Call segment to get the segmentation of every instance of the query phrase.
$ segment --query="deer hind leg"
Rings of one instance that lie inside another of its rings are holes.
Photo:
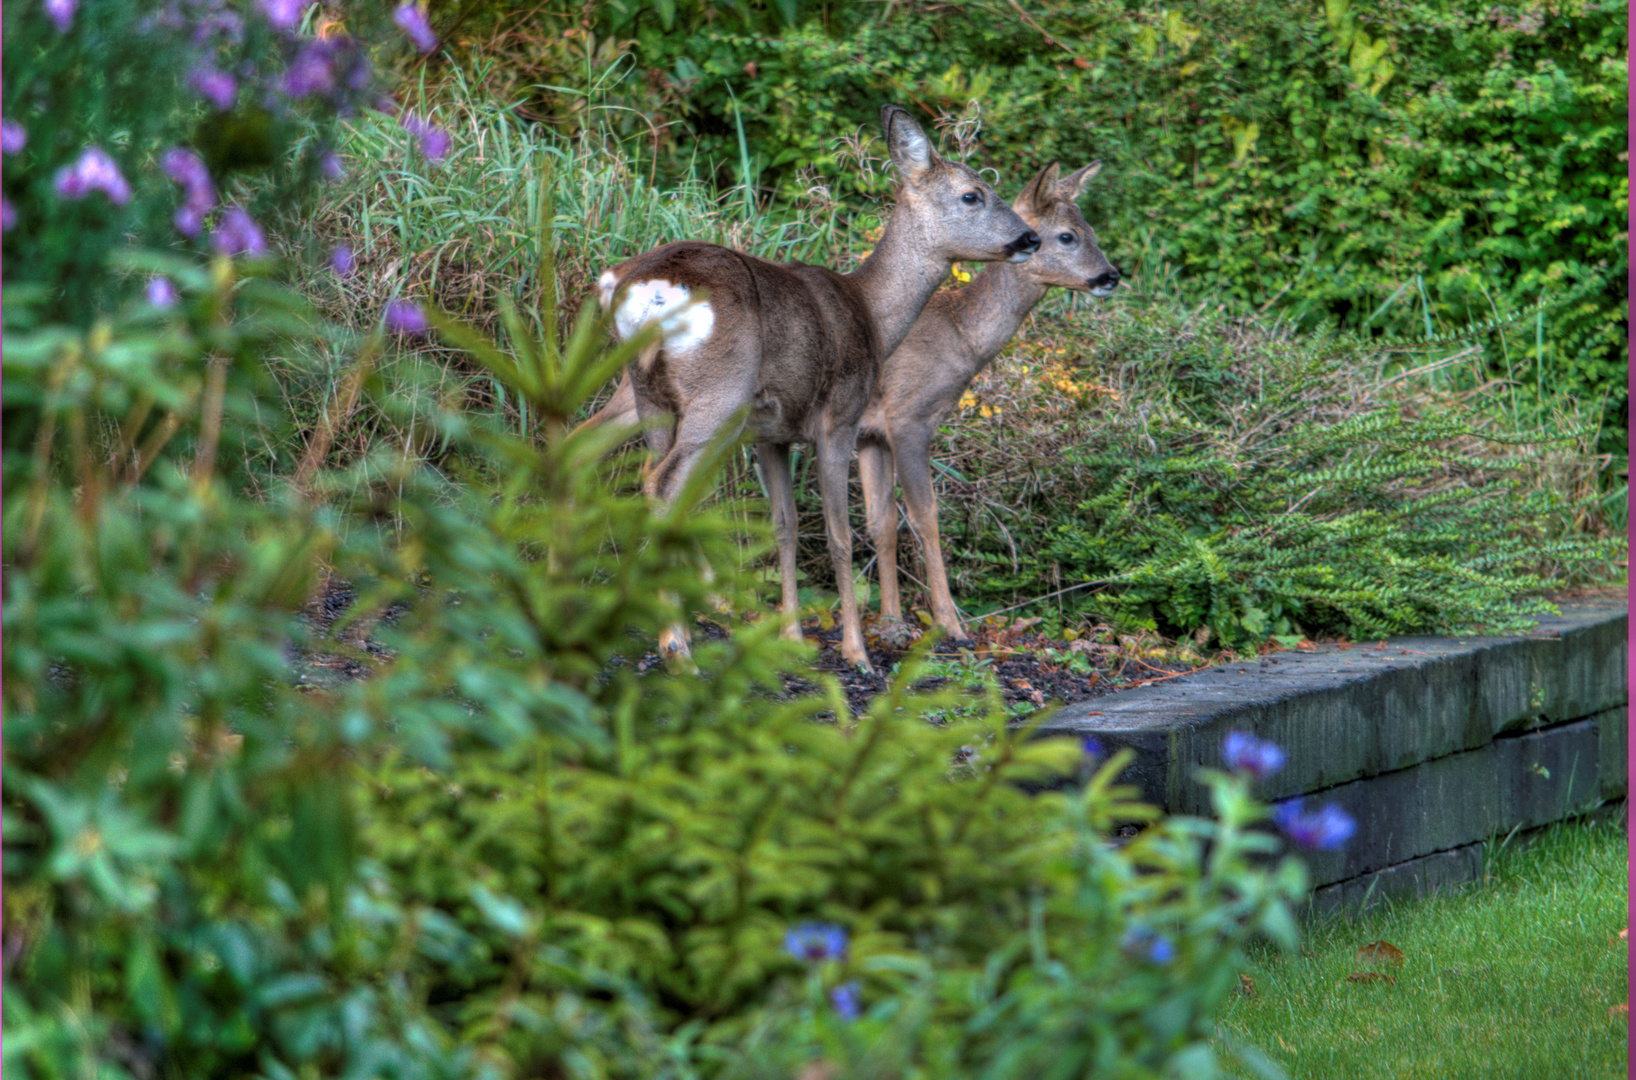
[[[948,585],[946,570],[941,550],[936,498],[932,488],[928,438],[899,438],[894,445],[894,456],[911,528],[918,537],[922,551],[934,619],[950,637],[963,640],[968,636],[961,622]]]
[[[856,443],[856,426],[829,428],[816,441],[816,462],[829,550],[840,596],[842,629],[841,652],[844,659],[873,675],[862,634],[852,572],[851,527],[848,519],[847,484],[851,453]]]
[[[801,629],[797,615],[799,608],[796,578],[797,521],[787,445],[759,441],[755,447],[763,485],[769,500],[778,548],[781,589],[780,609],[787,617],[782,632],[786,639],[801,640]]]
[[[897,573],[897,543],[899,526],[896,503],[893,497],[895,478],[890,448],[880,440],[866,436],[861,438],[858,447],[858,459],[866,512],[867,527],[875,550],[879,583],[881,616],[890,619],[902,619]]]

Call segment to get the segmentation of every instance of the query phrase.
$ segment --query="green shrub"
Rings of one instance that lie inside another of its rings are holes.
[[[1415,631],[1453,632],[1514,627],[1539,593],[1608,573],[1617,557],[1614,542],[1579,535],[1576,522],[1597,509],[1596,462],[1583,450],[1591,432],[1531,430],[1499,420],[1482,397],[1439,389],[1424,377],[1390,376],[1384,358],[1356,339],[1298,333],[1224,315],[1115,307],[1061,337],[1061,363],[999,369],[976,386],[979,406],[947,433],[941,454],[976,491],[945,504],[941,519],[955,592],[976,611],[1050,593],[1039,612],[1055,619],[1079,614],[1246,650],[1274,636],[1342,635],[1358,639]]]

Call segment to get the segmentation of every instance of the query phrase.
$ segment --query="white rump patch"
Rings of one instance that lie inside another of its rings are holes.
[[[644,281],[631,284],[615,312],[615,324],[621,338],[629,339],[643,327],[657,320],[666,347],[685,353],[705,341],[713,330],[714,314],[708,302],[691,304],[692,296],[685,287],[665,281]]]
[[[611,269],[604,272],[598,280],[599,301],[601,309],[606,310],[611,307],[618,280]]]

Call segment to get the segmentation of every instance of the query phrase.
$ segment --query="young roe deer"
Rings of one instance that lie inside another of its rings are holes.
[[[1027,185],[1012,206],[1043,238],[1038,253],[1024,265],[991,265],[963,288],[935,295],[885,365],[879,386],[860,424],[858,453],[869,530],[877,553],[882,617],[901,618],[897,573],[897,510],[892,495],[895,468],[913,530],[921,543],[934,619],[952,638],[966,637],[951,596],[941,550],[929,452],[934,434],[975,377],[1005,345],[1053,285],[1106,297],[1114,291],[1121,276],[1100,250],[1095,234],[1076,204],[1101,163],[1092,164],[1062,178],[1054,161]]]
[[[799,263],[773,263],[721,246],[691,241],[670,243],[620,263],[599,278],[599,300],[614,313],[614,333],[623,340],[656,321],[661,335],[626,370],[637,420],[668,416],[671,422],[644,428],[653,457],[644,484],[649,495],[669,504],[681,490],[706,447],[719,436],[734,437],[748,423],[772,511],[782,576],[782,610],[795,613],[795,512],[788,446],[799,441],[813,444],[829,549],[842,605],[842,654],[850,663],[869,669],[852,580],[850,527],[847,520],[847,477],[859,423],[878,385],[880,370],[956,261],[1027,261],[1041,239],[971,168],[942,158],[907,111],[889,105],[881,109],[881,125],[899,180],[896,202],[874,251],[850,274]],[[662,652],[685,653],[685,633],[675,627],[661,637]],[[612,403],[589,423],[617,417]],[[791,618],[784,633],[798,638],[799,628]]]

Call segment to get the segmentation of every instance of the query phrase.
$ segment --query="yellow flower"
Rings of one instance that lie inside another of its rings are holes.
[[[962,395],[958,405],[963,410],[970,409],[976,405],[978,399],[974,393],[968,391]]]
[[[962,283],[969,283],[972,279],[972,274],[962,268],[959,263],[955,263],[952,268],[952,275],[954,279]]]

